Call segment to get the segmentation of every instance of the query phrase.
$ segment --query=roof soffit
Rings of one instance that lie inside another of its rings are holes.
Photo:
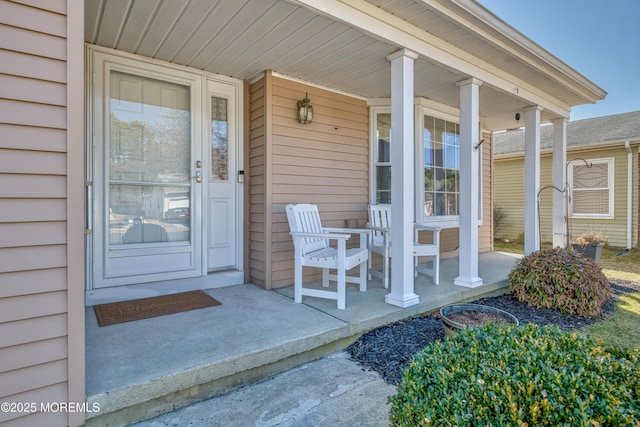
[[[524,100],[528,103],[541,106],[559,116],[568,118],[571,105],[555,97],[548,92],[544,92],[525,81],[442,39],[415,26],[364,0],[288,0],[330,17],[352,25],[375,37],[419,53],[421,57],[469,77],[475,77],[498,90]]]

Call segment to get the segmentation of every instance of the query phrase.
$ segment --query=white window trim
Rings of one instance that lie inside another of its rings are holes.
[[[570,160],[567,175],[567,181],[569,184],[570,191],[569,212],[570,218],[581,219],[614,219],[615,195],[615,160],[612,156],[607,158],[586,159],[586,162],[590,164],[607,164],[608,168],[607,172],[608,176],[608,189],[609,193],[608,202],[609,206],[608,210],[609,214],[577,214],[573,212],[573,174],[574,166],[585,166],[584,159]]]
[[[390,104],[380,106],[370,106],[369,111],[369,136],[370,134],[369,155],[370,172],[369,181],[370,194],[369,196],[370,204],[376,204],[377,197],[376,196],[376,184],[377,180],[376,171],[377,171],[376,166],[377,164],[376,155],[378,147],[377,128],[377,114],[384,114],[386,113],[391,114],[391,109]]]
[[[424,179],[422,179],[424,160],[424,156],[422,134],[424,126],[424,116],[428,115],[460,125],[459,110],[418,96],[414,102],[414,156],[415,186],[414,203],[415,209],[414,216],[416,223],[423,225],[435,225],[445,228],[459,228],[459,215],[445,216],[425,216],[423,211],[424,201]],[[391,113],[390,99],[370,99],[369,103],[369,128],[370,142],[369,147],[370,165],[370,194],[369,199],[371,204],[376,204],[376,157],[378,140],[377,135],[377,114]],[[479,225],[483,225],[483,144],[478,147],[479,153],[479,174],[478,178],[479,192],[479,204],[478,209]],[[482,131],[480,137],[482,139]]]

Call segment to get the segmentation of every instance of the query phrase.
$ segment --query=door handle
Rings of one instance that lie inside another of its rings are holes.
[[[202,176],[200,171],[196,171],[195,179],[196,183],[201,183],[202,181]]]

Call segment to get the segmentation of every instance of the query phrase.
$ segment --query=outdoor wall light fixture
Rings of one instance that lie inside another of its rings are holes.
[[[308,124],[312,122],[313,116],[313,107],[307,93],[303,100],[297,102],[298,114],[298,121],[303,124]]]

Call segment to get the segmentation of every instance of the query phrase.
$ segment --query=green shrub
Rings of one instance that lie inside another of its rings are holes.
[[[512,293],[518,300],[537,307],[554,308],[560,311],[586,317],[593,317],[601,314],[603,305],[611,296],[611,285],[596,262],[576,252],[570,251],[558,247],[535,252],[520,259],[508,276]]]
[[[586,426],[640,426],[640,351],[601,346],[588,336],[562,332],[556,325],[541,327],[532,323],[521,327],[499,327],[489,324],[482,328],[468,328],[445,340],[435,342],[416,355],[404,374],[396,395],[390,397],[390,421],[392,426]]]

